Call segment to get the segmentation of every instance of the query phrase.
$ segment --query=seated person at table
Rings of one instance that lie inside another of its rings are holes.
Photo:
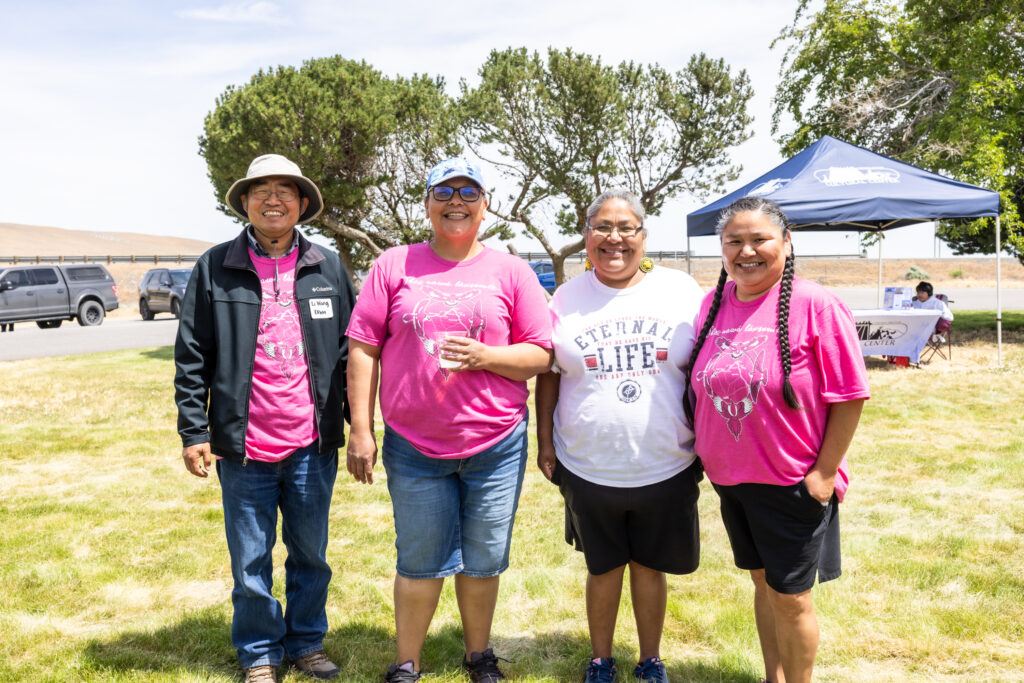
[[[944,335],[950,328],[954,317],[945,301],[933,296],[934,292],[932,284],[926,281],[921,281],[916,288],[916,299],[912,301],[913,308],[940,311],[940,317],[936,325],[933,341],[942,342],[946,341]]]

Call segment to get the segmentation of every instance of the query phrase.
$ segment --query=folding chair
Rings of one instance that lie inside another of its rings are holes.
[[[936,354],[945,360],[951,360],[951,321],[947,321],[940,318],[937,323],[935,328],[920,356],[920,364],[928,363]],[[935,297],[941,300],[948,305],[951,302],[945,294],[936,294]]]

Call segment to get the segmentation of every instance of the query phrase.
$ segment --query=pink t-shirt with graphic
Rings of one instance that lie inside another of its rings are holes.
[[[778,343],[777,312],[780,288],[779,284],[758,300],[743,302],[736,299],[734,282],[727,282],[718,315],[695,361],[691,380],[697,403],[695,423],[696,448],[711,482],[722,485],[753,483],[791,485],[800,482],[817,460],[832,403],[869,398],[867,375],[852,314],[842,302],[817,283],[794,278],[789,319],[792,366],[790,380],[802,409],[789,409],[783,398],[783,374]],[[844,457],[835,480],[836,494],[841,501],[849,485],[848,467]],[[714,294],[706,295],[696,327],[702,329]]]
[[[294,295],[294,277],[298,254],[297,249],[278,260],[276,293],[274,258],[259,257],[250,249],[249,254],[261,281],[262,299],[253,372],[246,437],[246,456],[253,460],[275,462],[284,459],[297,449],[308,445],[318,438],[314,405],[297,304]]]
[[[446,336],[467,336],[495,347],[527,342],[551,349],[551,324],[544,293],[532,269],[520,258],[484,247],[481,253],[466,262],[450,262],[437,256],[427,243],[391,248],[377,259],[363,286],[346,332],[353,339],[380,347],[380,402],[384,422],[426,456],[440,458],[464,458],[487,449],[509,434],[525,416],[528,393],[526,382],[508,379],[484,370],[454,372],[442,366],[439,347]]]

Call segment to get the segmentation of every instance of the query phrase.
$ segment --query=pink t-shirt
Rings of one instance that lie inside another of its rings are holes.
[[[446,335],[472,337],[494,347],[526,342],[551,349],[551,325],[544,293],[532,269],[520,258],[484,247],[481,253],[466,262],[449,262],[436,255],[427,243],[391,248],[377,259],[363,286],[346,332],[353,339],[380,347],[380,403],[384,422],[426,456],[440,458],[464,458],[487,449],[509,434],[526,415],[527,385],[484,370],[455,372],[441,366],[438,347]]]
[[[780,288],[779,284],[758,300],[742,302],[735,297],[735,283],[726,283],[720,310],[695,362],[691,381],[696,398],[696,448],[711,482],[722,485],[753,483],[791,485],[800,482],[816,461],[824,436],[830,404],[869,398],[867,375],[852,314],[846,306],[823,287],[811,281],[794,278],[789,319],[792,366],[790,380],[802,409],[789,409],[783,398],[783,374],[778,343],[777,312]],[[845,457],[835,480],[836,494],[841,501],[850,483]],[[696,329],[701,330],[714,295],[713,291],[704,298]]]
[[[249,254],[261,281],[262,299],[253,372],[245,445],[247,458],[260,461],[275,462],[283,459],[299,448],[309,445],[318,438],[315,412],[297,304],[294,297],[294,278],[298,249],[278,260],[278,291],[275,295],[275,274],[274,259],[258,257],[250,248]]]

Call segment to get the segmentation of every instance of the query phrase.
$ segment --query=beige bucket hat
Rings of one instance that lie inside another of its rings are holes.
[[[323,210],[323,199],[317,186],[314,182],[302,175],[298,165],[280,154],[267,154],[255,158],[249,166],[245,177],[234,182],[225,195],[225,202],[235,214],[244,219],[250,220],[243,206],[241,196],[246,193],[250,184],[259,179],[274,176],[290,177],[297,185],[302,197],[308,198],[309,202],[305,211],[299,216],[298,223],[304,223],[314,220]]]

